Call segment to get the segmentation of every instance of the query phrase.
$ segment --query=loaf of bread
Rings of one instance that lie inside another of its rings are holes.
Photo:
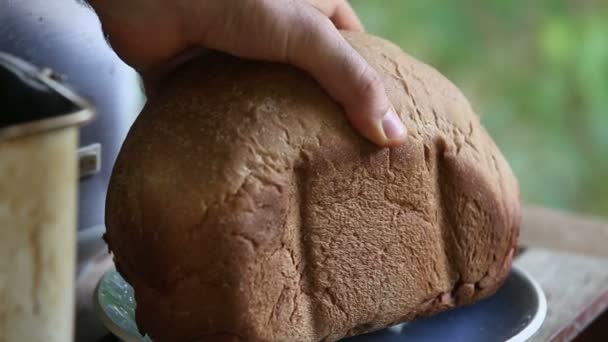
[[[306,73],[286,65],[243,60],[218,53],[206,55],[180,68],[168,78],[158,96],[150,100],[130,131],[114,169],[107,200],[107,240],[119,271],[135,289],[137,304],[136,318],[139,328],[157,341],[334,341],[476,301],[495,292],[509,273],[520,226],[519,189],[509,166],[459,90],[435,70],[403,53],[397,46],[368,34],[344,33],[350,43],[378,70],[393,104],[409,129],[407,144],[395,149],[379,148],[358,135],[349,124],[342,110]]]

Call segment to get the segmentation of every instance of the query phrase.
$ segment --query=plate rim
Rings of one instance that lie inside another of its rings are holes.
[[[514,336],[507,340],[507,342],[523,342],[527,341],[539,331],[546,318],[547,310],[548,310],[546,296],[539,283],[526,271],[522,268],[514,264],[511,271],[518,273],[522,278],[526,279],[531,286],[538,300],[538,305],[534,316],[527,326]]]
[[[519,266],[514,264],[511,269],[511,272],[515,273],[530,285],[537,299],[538,303],[532,320],[520,331],[509,339],[505,342],[523,342],[527,341],[538,332],[546,318],[548,308],[546,296],[540,285],[529,273]],[[112,272],[117,272],[114,267],[104,273],[98,282],[93,293],[93,303],[94,311],[96,315],[110,332],[123,341],[128,342],[142,342],[142,336],[135,336],[129,331],[112,320],[107,313],[100,302],[99,297],[99,290],[101,285]],[[387,327],[389,330],[391,327]]]
[[[101,285],[109,275],[113,272],[117,272],[115,268],[112,268],[104,273],[98,282],[93,293],[93,308],[96,315],[100,320],[105,327],[116,337],[125,342],[142,342],[141,336],[135,336],[130,332],[111,319],[105,310],[100,302],[99,295],[100,295],[99,290]]]

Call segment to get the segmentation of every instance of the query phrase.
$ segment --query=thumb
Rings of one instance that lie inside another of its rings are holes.
[[[316,11],[312,11],[307,15],[300,15],[301,21],[296,25],[291,25],[287,32],[289,36],[285,54],[287,61],[309,72],[325,89],[335,100],[343,106],[350,121],[357,130],[367,138],[378,145],[392,147],[397,146],[404,142],[407,133],[404,125],[387,97],[382,81],[376,71],[356,52],[327,18]]]

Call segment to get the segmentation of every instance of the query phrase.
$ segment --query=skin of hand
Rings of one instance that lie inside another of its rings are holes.
[[[406,129],[389,101],[378,74],[344,39],[339,30],[363,31],[363,27],[347,0],[104,0],[89,0],[90,4],[99,16],[104,30],[118,55],[142,74],[147,84],[153,83],[165,72],[194,54],[201,48],[215,49],[239,57],[292,64],[308,72],[344,109],[351,123],[363,136],[380,146],[393,147],[403,144],[407,135]]]

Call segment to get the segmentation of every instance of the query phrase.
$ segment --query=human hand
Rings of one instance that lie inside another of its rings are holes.
[[[346,0],[123,0],[89,0],[98,15],[116,53],[145,77],[152,78],[173,67],[189,56],[193,50],[202,47],[222,51],[239,57],[287,63],[303,69],[313,76],[335,101],[342,105],[351,123],[364,137],[381,146],[397,146],[405,141],[406,129],[391,105],[378,74],[348,43],[337,30],[363,30],[362,25]]]

